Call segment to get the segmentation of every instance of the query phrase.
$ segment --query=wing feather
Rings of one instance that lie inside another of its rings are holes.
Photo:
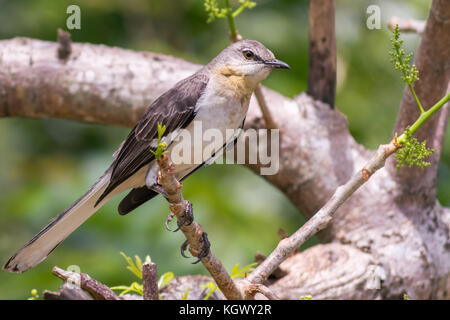
[[[112,165],[112,172],[110,182],[108,186],[98,200],[96,204],[100,202],[103,198],[119,185],[126,180],[144,166],[154,160],[151,144],[157,137],[157,123],[167,126],[164,135],[169,138],[169,134],[181,128],[185,128],[193,119],[197,111],[196,108],[197,103],[204,91],[208,82],[208,77],[203,73],[199,72],[177,83],[174,87],[163,94],[152,103],[147,109],[139,121],[122,144],[116,155]],[[169,145],[173,141],[168,141]]]

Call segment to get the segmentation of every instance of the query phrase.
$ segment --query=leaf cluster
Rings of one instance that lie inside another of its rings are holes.
[[[400,79],[409,85],[418,80],[418,71],[414,63],[411,68],[410,62],[412,58],[413,54],[412,53],[406,54],[404,49],[402,47],[404,41],[400,39],[400,33],[398,25],[396,25],[393,31],[393,37],[391,41],[393,48],[389,53],[391,57],[391,61],[394,65],[395,69],[401,71],[402,75]]]
[[[135,261],[124,253],[120,251],[120,253],[128,264],[126,268],[142,281],[143,276],[142,273],[142,266],[143,264],[141,258],[137,255],[135,255]],[[133,292],[140,295],[143,295],[143,284],[135,281],[128,286],[123,285],[119,286],[111,287],[112,290],[122,290],[120,296],[128,293]],[[165,272],[160,278],[158,282],[158,290],[169,284],[174,278],[174,274],[171,272]],[[147,263],[151,262],[150,256],[146,255],[145,262]]]
[[[208,14],[207,24],[213,22],[217,18],[221,18],[230,17],[235,18],[246,8],[250,9],[256,6],[256,2],[249,0],[239,0],[240,6],[236,10],[232,10],[229,5],[228,0],[226,0],[226,7],[220,7],[217,0],[205,0],[204,4],[205,10]]]
[[[426,141],[420,142],[415,138],[412,137],[410,133],[409,126],[405,131],[406,137],[401,147],[395,155],[397,162],[396,170],[398,170],[407,164],[410,169],[413,165],[422,168],[430,165],[430,163],[423,160],[428,157],[435,152],[435,149],[429,148],[426,145]]]
[[[162,139],[163,136],[166,129],[166,126],[158,122],[157,124],[158,140],[157,148],[154,150],[150,150],[150,152],[154,154],[155,158],[157,159],[161,158],[162,155],[168,152],[169,151],[165,151],[165,150],[167,146],[167,142],[163,142]]]

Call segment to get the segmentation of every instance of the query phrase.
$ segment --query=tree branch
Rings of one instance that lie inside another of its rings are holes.
[[[88,274],[80,273],[80,274],[64,270],[57,267],[53,267],[52,273],[61,279],[66,282],[72,282],[74,286],[83,289],[89,293],[96,300],[119,300],[119,298],[110,288],[96,280],[91,278]]]
[[[385,269],[379,265],[372,255],[361,251],[352,246],[338,243],[316,245],[286,259],[280,266],[285,271],[287,275],[275,281],[269,280],[268,285],[270,289],[278,295],[280,299],[298,300],[303,296],[311,296],[313,300],[328,299],[368,299],[373,300],[381,298],[382,284],[386,279],[387,274]]]
[[[336,50],[335,27],[335,4],[334,0],[309,0],[309,60],[308,83],[308,88],[307,93],[315,99],[327,103],[334,109],[336,82]]]
[[[396,152],[399,146],[394,139],[390,144],[380,146],[375,154],[368,163],[345,184],[337,188],[330,200],[311,218],[291,236],[280,241],[276,249],[249,275],[248,280],[253,283],[263,283],[277,268],[282,262],[290,256],[306,241],[321,230],[328,226],[334,214],[339,207],[363,184],[379,169],[383,167],[386,160],[389,156]]]
[[[181,190],[183,186],[174,178],[173,168],[169,163],[168,157],[164,154],[157,160],[160,168],[160,177],[159,182],[163,187],[167,193],[167,199],[170,205],[171,212],[176,216],[178,221],[181,225],[180,228],[186,238],[189,245],[190,251],[196,258],[202,252],[207,244],[204,232],[199,224],[195,222],[187,222],[187,215],[192,213],[192,205],[183,199]],[[235,283],[230,277],[220,261],[215,257],[208,247],[207,255],[199,258],[202,263],[209,272],[224,295],[230,300],[234,300],[243,299],[243,295]]]
[[[20,38],[9,40],[0,40],[0,117],[13,117],[58,118],[130,127],[134,125],[148,105],[163,92],[169,89],[182,77],[186,77],[198,70],[201,66],[165,55],[134,51],[97,45],[73,43],[71,55],[63,62],[56,57],[60,46],[56,43]],[[177,77],[172,76],[176,73]]]

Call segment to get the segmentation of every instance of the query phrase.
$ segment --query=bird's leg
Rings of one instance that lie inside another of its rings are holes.
[[[188,240],[187,240],[182,244],[181,249],[181,254],[184,258],[188,258],[190,257],[186,256],[184,252],[186,251],[189,244]]]
[[[173,232],[178,232],[183,225],[190,226],[194,220],[192,204],[188,201],[186,201],[185,209],[181,218],[177,222],[177,229],[173,230]],[[169,227],[168,225],[173,219],[175,215],[172,211],[167,217],[166,220],[165,224],[166,228],[168,231],[172,231]]]
[[[162,195],[163,195],[164,198],[168,199],[168,195],[165,189],[161,184],[161,173],[162,172],[158,171],[156,182],[155,184],[153,179],[153,183],[150,185],[147,184],[147,187],[152,190]]]

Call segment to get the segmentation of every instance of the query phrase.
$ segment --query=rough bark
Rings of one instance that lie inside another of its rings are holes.
[[[308,88],[307,93],[315,99],[327,103],[334,108],[336,85],[336,49],[335,26],[335,0],[309,0],[309,58],[308,81]]]
[[[326,244],[314,247],[289,258],[279,267],[288,274],[280,279],[267,281],[271,289],[283,298],[299,299],[299,295],[307,294],[317,298],[399,298],[406,292],[411,299],[450,298],[450,210],[440,206],[435,197],[438,153],[433,164],[414,179],[414,190],[409,179],[416,173],[396,174],[391,170],[381,169],[338,210],[330,227],[318,234]],[[176,82],[197,70],[199,66],[182,60],[162,55],[87,44],[72,44],[72,54],[62,62],[57,57],[57,43],[18,38],[0,42],[0,117],[52,117],[125,126],[132,126],[147,105]],[[369,159],[373,152],[362,147],[350,135],[345,116],[303,93],[294,99],[285,98],[272,90],[262,89],[275,120],[283,129],[280,144],[280,170],[276,175],[263,177],[284,192],[304,216],[309,217],[321,208],[338,186],[345,183]],[[433,1],[431,12],[416,61],[422,76],[415,89],[428,107],[448,86],[449,31],[439,38],[433,35],[449,25],[444,23],[448,1]],[[447,107],[438,115],[434,115],[430,125],[419,130],[439,151],[447,119]],[[245,127],[262,127],[260,112],[253,98]],[[405,127],[411,109],[402,110],[398,123]],[[424,55],[433,57],[433,66],[419,63]],[[380,289],[372,289],[371,283],[380,283]],[[447,51],[447,59],[443,59],[439,50]],[[255,172],[259,172],[259,165],[249,165]],[[439,42],[446,42],[443,48]]]
[[[142,271],[143,293],[143,300],[159,300],[158,293],[158,287],[157,268],[157,264],[149,262],[145,262],[142,266]]]

